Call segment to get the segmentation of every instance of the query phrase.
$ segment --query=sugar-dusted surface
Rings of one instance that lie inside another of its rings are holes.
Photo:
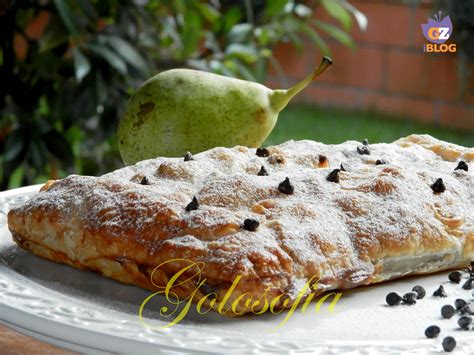
[[[369,145],[371,155],[360,155],[356,149],[362,144],[352,140],[340,145],[326,145],[311,141],[291,141],[269,148],[270,157],[258,157],[254,150],[243,147],[217,148],[195,155],[195,160],[184,162],[182,158],[159,158],[145,161],[100,177],[71,176],[54,184],[11,214],[10,230],[18,234],[41,238],[36,230],[21,222],[38,213],[43,213],[55,227],[51,232],[67,243],[70,234],[100,235],[112,244],[111,250],[99,250],[96,256],[105,253],[107,258],[127,257],[138,263],[153,266],[163,257],[188,258],[206,263],[205,276],[215,286],[229,281],[241,274],[249,285],[257,286],[269,281],[284,291],[292,290],[296,282],[318,276],[321,286],[328,289],[353,287],[417,272],[431,272],[456,266],[474,258],[474,180],[472,171],[454,170],[459,159],[470,163],[474,158],[474,149],[460,147],[425,136],[411,136],[389,144]],[[260,220],[260,228],[254,233],[240,228],[245,217]],[[294,194],[280,193],[278,186],[287,176],[294,187]],[[339,183],[328,182],[326,177],[332,169],[339,168],[342,163],[346,170],[339,173]],[[435,194],[430,186],[437,178],[442,178],[446,186],[446,192]],[[188,212],[184,209],[195,195],[201,205],[198,210]],[[130,180],[137,174],[145,175],[151,185],[141,185]],[[72,251],[70,255],[82,263],[87,258]],[[269,176],[256,176],[262,165],[267,169]],[[375,165],[377,159],[388,161],[386,165]],[[116,247],[121,243],[129,248]]]

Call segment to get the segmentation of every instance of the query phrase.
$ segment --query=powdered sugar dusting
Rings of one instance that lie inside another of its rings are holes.
[[[370,156],[357,153],[359,142],[349,141],[339,145],[326,145],[312,141],[291,141],[269,148],[270,157],[257,157],[254,149],[244,147],[218,148],[194,155],[194,160],[185,162],[182,158],[159,158],[144,161],[99,177],[71,176],[58,182],[18,209],[26,211],[55,209],[65,227],[73,220],[80,223],[86,232],[103,231],[111,238],[132,238],[144,244],[151,256],[165,246],[200,251],[195,258],[208,263],[221,264],[246,275],[265,277],[271,274],[289,278],[294,285],[317,275],[325,288],[350,287],[370,283],[415,272],[413,264],[396,273],[389,269],[387,261],[405,255],[433,255],[433,260],[451,255],[452,259],[427,270],[432,271],[454,266],[474,258],[474,180],[472,171],[454,170],[458,160],[463,159],[468,163],[474,161],[474,149],[453,145],[425,135],[413,135],[390,144],[374,144],[369,146]],[[256,232],[244,231],[241,226],[245,218],[257,219],[261,225]],[[325,180],[329,172],[342,164],[348,169],[339,173],[339,184]],[[279,191],[278,186],[287,176],[294,187],[294,193],[288,195]],[[429,185],[441,177],[447,187],[445,193],[435,194]],[[201,205],[197,210],[188,212],[184,209],[195,195]],[[130,181],[137,173],[146,176],[150,186]],[[320,156],[328,157],[329,167],[318,167]],[[268,172],[269,176],[256,176],[262,165]],[[378,159],[388,161],[383,165],[375,165]]]

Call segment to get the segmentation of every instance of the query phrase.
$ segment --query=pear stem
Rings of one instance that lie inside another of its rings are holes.
[[[310,84],[314,80],[326,71],[332,64],[332,60],[328,57],[324,56],[319,66],[309,75],[304,79],[292,87],[286,90],[274,90],[274,94],[272,97],[272,106],[275,112],[279,112],[283,110],[287,105],[291,99]]]

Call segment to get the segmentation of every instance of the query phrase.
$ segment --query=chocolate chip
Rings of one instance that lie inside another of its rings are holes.
[[[370,151],[368,147],[364,145],[362,145],[357,147],[357,152],[362,155],[370,155]]]
[[[257,230],[259,226],[259,222],[257,220],[253,219],[245,219],[244,221],[243,228],[249,231],[253,231],[252,232]]]
[[[462,278],[462,276],[460,272],[458,271],[452,271],[448,276],[448,278],[451,282],[459,284]]]
[[[434,325],[430,326],[425,330],[425,336],[428,338],[436,338],[440,333],[440,329],[438,326]]]
[[[454,338],[450,336],[444,338],[442,344],[444,351],[449,352],[451,352],[456,346],[456,342]]]
[[[340,165],[340,171],[342,171],[346,172],[347,170],[344,164],[342,162]]]
[[[470,278],[463,284],[462,288],[465,290],[472,290],[473,286],[472,285],[473,279],[472,277]]]
[[[319,164],[321,165],[326,163],[327,161],[327,157],[323,155],[319,155]]]
[[[268,157],[270,154],[267,148],[257,148],[256,153],[257,156],[262,157]]]
[[[142,185],[150,185],[150,183],[148,179],[145,175],[141,174],[135,174],[131,179],[131,181]]]
[[[423,299],[425,297],[426,293],[425,289],[421,286],[417,285],[413,287],[412,291],[416,293],[417,293],[417,299]]]
[[[409,292],[404,295],[402,300],[404,304],[411,305],[412,305],[416,304],[417,294],[418,293],[413,292]]]
[[[468,314],[469,315],[474,315],[474,313],[469,306],[470,305],[466,305],[459,310],[460,314],[464,315]]]
[[[367,138],[365,138],[362,143],[364,146],[368,146],[369,144],[369,142]]]
[[[329,173],[326,178],[327,181],[337,183],[339,182],[339,173],[341,170],[339,169],[335,169]]]
[[[460,161],[454,170],[463,170],[467,172],[469,170],[468,165],[465,161]]]
[[[449,305],[444,305],[441,309],[441,314],[443,318],[448,319],[452,318],[455,313],[455,310],[453,306]]]
[[[375,165],[384,165],[389,163],[385,160],[381,159],[377,159],[375,163]]]
[[[431,186],[432,190],[436,193],[441,193],[445,191],[446,189],[446,187],[442,179],[440,178],[438,178]]]
[[[196,197],[194,196],[191,202],[186,206],[185,210],[188,212],[193,210],[197,210],[198,209],[200,205]]]
[[[455,303],[456,310],[459,310],[468,304],[467,303],[465,300],[461,299],[457,299],[456,298]]]
[[[195,160],[193,156],[190,152],[187,152],[184,156],[184,161],[190,161]]]
[[[386,297],[386,303],[390,306],[398,305],[401,303],[402,299],[403,298],[396,293],[394,292],[390,292]]]
[[[286,179],[279,184],[278,189],[281,192],[287,194],[292,194],[294,191],[294,187],[290,182],[289,178],[287,176]]]
[[[472,322],[472,318],[467,316],[463,316],[458,319],[458,323],[459,327],[463,330],[470,330],[470,327]]]
[[[434,290],[433,296],[438,297],[447,297],[447,295],[445,291],[443,286],[441,284],[438,289],[435,292]]]
[[[262,164],[261,168],[257,174],[259,176],[267,176],[269,175],[267,171],[263,165]]]

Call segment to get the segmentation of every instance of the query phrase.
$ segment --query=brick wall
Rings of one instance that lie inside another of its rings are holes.
[[[357,48],[352,50],[328,39],[334,63],[333,67],[299,96],[297,100],[321,106],[354,109],[369,110],[459,129],[466,129],[474,131],[474,81],[469,81],[467,90],[461,94],[458,58],[455,53],[424,53],[422,47],[426,41],[421,32],[420,24],[426,22],[437,10],[428,2],[420,4],[416,1],[369,1],[351,0],[354,5],[368,17],[368,29],[362,33],[354,23],[352,33]],[[288,43],[278,46],[275,53],[289,79],[291,85],[309,73],[319,62],[321,54],[317,48],[308,41],[305,49],[300,55]],[[274,87],[280,86],[275,72],[271,72],[269,86]],[[315,15],[318,19],[331,20],[321,7]],[[474,74],[474,64],[470,67]]]

